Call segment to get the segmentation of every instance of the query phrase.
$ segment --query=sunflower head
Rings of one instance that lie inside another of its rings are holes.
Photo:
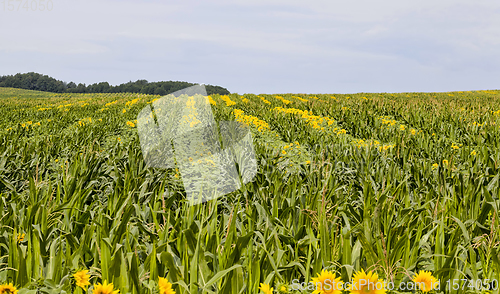
[[[94,285],[94,288],[92,294],[118,294],[119,292],[119,290],[113,290],[113,283],[109,283],[109,285],[105,280],[103,284],[98,283],[97,285]]]
[[[351,287],[349,288],[350,293],[359,294],[386,294],[385,286],[385,282],[379,278],[377,274],[371,271],[367,273],[362,270],[354,274]]]
[[[343,283],[340,277],[336,277],[335,273],[328,271],[323,269],[317,277],[312,279],[312,283],[313,283],[316,290],[312,293],[317,294],[341,294],[343,287]]]
[[[262,283],[261,282],[259,289],[265,294],[271,294],[273,293],[273,289],[270,285]]]
[[[289,293],[288,288],[289,287],[285,284],[282,284],[278,286],[278,293],[282,294]]]
[[[73,276],[75,279],[77,287],[78,286],[85,290],[88,285],[90,285],[89,279],[90,277],[91,276],[87,274],[88,272],[88,270],[83,270],[76,272]]]
[[[7,284],[4,284],[0,285],[0,294],[17,294],[18,292],[17,288],[11,283]]]
[[[413,279],[413,281],[420,290],[424,292],[428,292],[436,288],[438,283],[438,280],[434,277],[432,276],[431,272],[427,271],[423,271],[421,270]]]
[[[158,282],[160,293],[161,294],[175,294],[176,292],[172,289],[172,285],[166,278],[160,277],[159,278],[159,282]]]
[[[19,233],[17,236],[17,240],[19,243],[24,241],[25,235],[25,233]]]

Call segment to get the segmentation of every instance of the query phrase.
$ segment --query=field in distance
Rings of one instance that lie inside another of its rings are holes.
[[[499,286],[500,270],[499,202],[500,188],[500,90],[438,93],[407,93],[211,95],[206,98],[217,120],[237,120],[250,126],[259,169],[256,177],[242,189],[215,200],[194,206],[187,205],[180,171],[156,169],[145,166],[137,131],[137,114],[161,96],[128,93],[108,94],[58,94],[0,87],[0,283],[12,283],[21,293],[33,293],[37,290],[47,293],[84,293],[106,281],[122,293],[169,293],[157,283],[164,276],[178,293],[259,293],[261,284],[294,293],[293,281],[310,282],[326,269],[347,283],[360,271],[376,273],[380,280],[397,284],[411,280],[422,270],[429,271],[442,284],[439,293],[463,293],[463,280],[458,291],[449,280],[462,279],[482,282],[464,288],[473,293]],[[73,275],[82,270],[88,270],[89,285],[81,288]]]

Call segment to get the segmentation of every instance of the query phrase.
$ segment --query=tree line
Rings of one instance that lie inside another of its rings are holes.
[[[77,84],[73,82],[67,83],[48,76],[32,72],[27,73],[20,73],[13,75],[0,76],[0,87],[8,87],[51,92],[58,93],[122,93],[126,92],[131,93],[136,93],[160,95],[165,95],[195,85],[194,83],[175,81],[150,82],[143,80],[132,81],[115,86],[110,85],[108,82],[103,82],[86,85],[81,83]],[[219,86],[204,85],[208,95],[217,94],[226,95],[231,93],[227,89]]]

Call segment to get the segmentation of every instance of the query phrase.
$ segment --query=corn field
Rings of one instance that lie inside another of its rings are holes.
[[[208,96],[216,120],[236,120],[250,126],[258,164],[258,172],[254,179],[239,190],[211,201],[196,205],[187,205],[181,177],[176,169],[156,169],[145,166],[137,131],[137,114],[159,96],[136,94],[57,94],[0,87],[0,283],[14,285],[20,293],[92,293],[97,283],[110,283],[121,293],[313,293],[312,289],[299,289],[293,285],[310,282],[326,269],[347,282],[360,271],[376,273],[383,281],[398,284],[409,281],[420,271],[430,271],[442,286],[430,293],[498,293],[500,274],[500,182],[500,91],[432,93],[286,94],[274,95],[236,94]],[[74,274],[88,269],[89,288],[78,287]],[[172,292],[159,288],[159,276],[172,284]],[[479,281],[481,287],[470,287],[469,281]],[[386,293],[411,293],[394,289]],[[262,285],[269,285],[274,290],[263,290]]]

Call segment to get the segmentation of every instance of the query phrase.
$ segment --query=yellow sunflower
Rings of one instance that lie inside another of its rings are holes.
[[[432,276],[431,272],[427,271],[422,271],[422,270],[414,277],[413,281],[420,290],[424,292],[428,292],[436,288],[438,284],[438,280],[434,277]]]
[[[88,285],[90,285],[89,279],[90,277],[91,276],[87,274],[88,272],[88,270],[82,270],[77,272],[72,276],[74,277],[76,281],[76,285],[80,287],[85,290],[86,290]]]
[[[377,274],[370,271],[369,273],[365,273],[363,269],[361,271],[354,274],[352,283],[349,288],[350,293],[359,294],[384,294],[386,293],[384,280],[379,279]]]
[[[326,270],[322,270],[320,274],[316,278],[312,278],[312,282],[316,290],[312,294],[341,294],[343,287],[343,283],[340,277],[336,277],[335,273]]]
[[[25,235],[25,233],[19,233],[17,236],[17,240],[19,243],[23,241],[24,241]]]
[[[160,277],[159,278],[159,283],[158,281],[159,286],[160,294],[175,294],[176,292],[172,289],[172,285],[166,278]]]
[[[283,284],[278,287],[278,292],[281,294],[289,293],[288,290],[288,286],[285,284]]]
[[[18,292],[17,288],[12,285],[14,284],[10,283],[8,284],[4,284],[0,285],[0,294],[17,294]]]
[[[92,294],[115,294],[119,293],[119,290],[113,290],[113,283],[108,284],[105,280],[103,284],[98,283],[97,285],[94,285],[94,288]]]
[[[273,288],[271,287],[267,284],[261,283],[259,289],[265,294],[272,294],[273,292]]]

